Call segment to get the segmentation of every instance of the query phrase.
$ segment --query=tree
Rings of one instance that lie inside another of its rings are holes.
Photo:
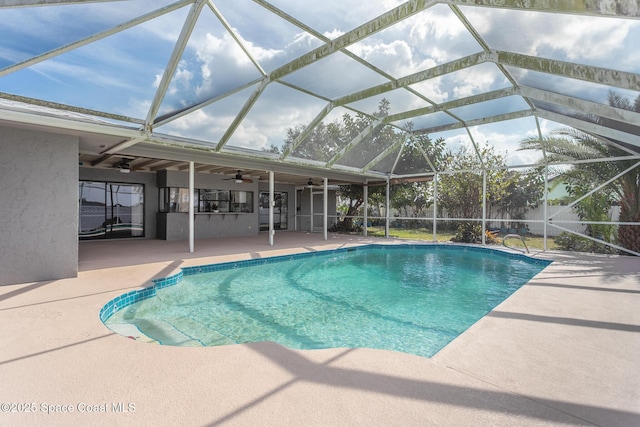
[[[495,205],[507,195],[508,177],[504,157],[495,153],[494,148],[488,144],[480,149],[481,161],[477,154],[462,146],[457,153],[449,152],[444,162],[444,169],[453,173],[441,174],[439,178],[438,193],[438,205],[447,210],[450,217],[473,219],[482,217],[483,178],[482,169],[486,169],[487,181],[487,202]]]
[[[293,148],[292,156],[315,160],[326,161],[333,159],[336,154],[341,154],[340,164],[353,165],[361,167],[367,164],[388,147],[397,143],[403,145],[402,156],[397,162],[405,167],[423,168],[419,171],[424,172],[425,156],[435,164],[439,161],[444,147],[443,140],[433,141],[426,135],[412,135],[411,130],[412,125],[408,124],[406,128],[400,131],[395,127],[388,125],[377,126],[368,134],[364,131],[377,120],[388,115],[390,108],[389,100],[382,99],[378,106],[378,110],[371,115],[357,114],[344,114],[341,121],[336,121],[327,125],[320,123],[305,137],[304,141],[294,148],[294,144],[307,127],[302,124],[287,130],[287,136],[282,147],[271,146],[267,151],[279,154]],[[340,230],[353,231],[353,217],[359,215],[359,210],[363,203],[363,187],[359,185],[341,185],[341,196],[345,201],[345,215],[341,223],[336,227]],[[370,200],[384,200],[384,187],[371,186],[368,192]],[[365,138],[347,152],[342,154],[343,148],[361,134]],[[415,199],[420,192],[417,187]]]
[[[544,180],[540,168],[523,173],[515,171],[509,171],[507,178],[506,195],[496,202],[498,210],[503,214],[507,214],[510,219],[523,219],[526,212],[537,207],[543,199],[544,185]]]
[[[532,137],[520,142],[520,149],[532,149],[545,150],[547,154],[547,162],[570,162],[577,160],[628,156],[627,152],[594,135],[569,128],[553,130],[541,139]],[[614,194],[620,205],[619,222],[640,222],[640,166],[631,170],[601,190],[600,207],[597,206],[598,197],[595,193],[592,200],[584,200],[578,204],[578,214],[583,216],[585,221],[602,221],[602,202],[610,197],[606,194]],[[574,164],[571,170],[563,173],[569,184],[569,189],[577,196],[585,194],[595,188],[599,183],[603,183],[637,163],[637,159]],[[618,229],[617,235],[619,246],[640,253],[640,225],[620,225]],[[616,105],[626,105],[614,95],[610,95],[610,102]],[[626,103],[636,108],[640,105],[640,97],[634,104]],[[589,229],[588,233],[593,234],[595,230]]]

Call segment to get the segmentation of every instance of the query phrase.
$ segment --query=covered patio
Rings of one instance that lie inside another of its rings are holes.
[[[271,247],[263,235],[196,241],[197,251],[189,254],[186,241],[135,240],[123,247],[115,242],[80,242],[78,278],[0,287],[0,323],[5,325],[0,353],[1,402],[0,425],[238,425],[344,425],[437,425],[512,426],[577,425],[630,426],[640,424],[640,378],[636,359],[640,349],[640,284],[637,258],[595,256],[543,251],[532,256],[554,260],[549,267],[430,359],[388,351],[363,349],[292,350],[270,342],[206,348],[181,348],[142,343],[110,332],[101,322],[97,313],[105,303],[124,292],[149,285],[152,278],[164,277],[183,266],[321,250],[369,243],[396,244],[404,241],[329,234],[327,242],[317,233],[281,232]],[[5,402],[33,407],[32,413],[5,412]]]

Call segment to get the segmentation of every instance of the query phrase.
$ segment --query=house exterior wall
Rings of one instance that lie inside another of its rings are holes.
[[[194,235],[195,239],[204,238],[251,235],[258,234],[259,229],[258,212],[258,182],[237,184],[227,176],[210,174],[195,174],[194,176],[194,188],[201,189],[234,190],[249,191],[253,192],[253,213],[199,213],[195,214]],[[157,212],[158,228],[158,238],[169,240],[188,239],[189,225],[188,214],[183,212],[161,213]],[[188,172],[169,171],[159,171],[157,175],[157,187],[167,187],[188,188]],[[158,212],[157,202],[154,210]]]
[[[70,136],[0,126],[0,285],[59,279],[77,276],[78,260],[78,138]]]

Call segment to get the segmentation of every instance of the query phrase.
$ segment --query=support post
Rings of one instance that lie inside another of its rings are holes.
[[[294,191],[294,205],[295,209],[294,220],[294,231],[298,231],[298,217],[299,213],[298,208],[298,200],[297,202],[298,195],[298,191],[297,187]],[[288,213],[288,208],[287,211]]]
[[[433,183],[434,187],[433,212],[433,241],[437,243],[437,209],[438,187],[438,175],[436,172],[434,175],[434,179]]]
[[[547,226],[548,224],[548,174],[549,170],[547,162],[545,163],[544,178],[544,198],[543,213],[544,217],[543,230],[543,248],[545,251],[549,248],[547,246],[548,230]]]
[[[189,221],[189,252],[192,253],[194,252],[194,244],[195,222],[195,205],[194,194],[195,190],[194,177],[195,173],[194,162],[190,160],[189,165],[189,205],[188,209]]]
[[[386,186],[385,210],[385,237],[388,238],[390,237],[389,230],[389,216],[390,194],[390,182],[389,177],[387,177]]]
[[[313,192],[313,187],[311,186],[309,187],[310,197],[310,232],[313,232],[314,214]]]
[[[487,196],[486,198],[487,181],[486,170],[487,169],[483,168],[483,182],[482,205],[482,245],[486,245],[486,208],[486,204]]]
[[[325,176],[323,179],[323,225],[324,241],[328,240],[328,180]]]
[[[367,228],[368,220],[368,185],[365,181],[363,188],[364,211],[363,216],[363,236],[367,238],[368,232],[368,226]]]
[[[274,204],[275,206],[274,197],[274,172],[269,170],[269,245],[272,246],[274,245],[274,236],[275,232],[274,227]]]

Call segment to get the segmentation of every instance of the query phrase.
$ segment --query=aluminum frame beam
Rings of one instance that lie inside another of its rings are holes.
[[[65,112],[73,112],[89,116],[101,117],[118,121],[142,125],[145,123],[141,120],[137,119],[131,117],[85,108],[55,102],[32,98],[0,92],[0,98],[21,103],[39,106]]]
[[[247,100],[242,108],[224,134],[221,138],[214,150],[218,152],[224,147],[235,131],[257,101],[260,96],[270,82],[270,80],[267,75]]]
[[[106,135],[123,137],[124,138],[147,138],[148,134],[142,130],[113,125],[106,123],[101,123],[86,121],[80,121],[74,118],[60,117],[55,117],[44,114],[20,112],[21,111],[10,110],[0,107],[0,111],[2,114],[2,120],[11,121],[19,123],[44,126],[48,126],[53,128],[89,132]]]
[[[364,140],[367,136],[384,123],[384,118],[379,118],[371,123],[366,127],[354,138],[337,153],[326,163],[326,167],[330,168],[338,161],[358,144]]]
[[[126,149],[120,154],[125,155],[149,158],[161,158],[171,161],[192,161],[203,164],[224,165],[236,169],[272,170],[276,173],[310,176],[324,176],[334,181],[349,183],[363,183],[367,180],[385,180],[385,175],[378,172],[363,173],[358,169],[333,168],[329,170],[322,167],[325,163],[321,163],[316,166],[307,164],[301,164],[286,162],[278,162],[268,158],[254,158],[221,152],[216,152],[205,150],[196,150],[182,146],[161,145],[154,142],[142,142]]]
[[[169,59],[167,66],[164,71],[160,82],[150,106],[145,123],[145,128],[151,130],[153,126],[162,101],[167,91],[173,77],[191,34],[196,24],[201,11],[208,0],[197,0],[193,4],[186,18],[180,34]]]
[[[597,124],[545,110],[538,109],[535,114],[542,118],[554,121],[584,131],[588,133],[592,133],[616,140],[624,142],[634,146],[640,147],[640,136],[627,133]]]
[[[441,111],[445,112],[448,110],[459,107],[502,98],[519,94],[516,88],[511,87],[483,93],[443,103],[395,114],[387,116],[384,124],[433,113]]]
[[[524,97],[568,108],[588,114],[592,114],[601,117],[622,122],[635,123],[640,123],[640,113],[632,111],[621,109],[598,103],[584,100],[539,89],[526,86],[519,86],[518,93]]]
[[[87,3],[98,3],[118,1],[125,1],[123,0],[4,0],[0,5],[0,9],[7,8],[33,7],[42,6],[52,6],[65,5]]]
[[[146,22],[183,7],[188,4],[193,3],[193,0],[184,0],[172,4],[165,7],[125,22],[101,32],[74,42],[57,48],[4,68],[0,70],[0,77],[6,75],[68,52],[128,29],[140,24]]]
[[[442,0],[441,3],[462,6],[477,6],[499,8],[529,10],[541,12],[546,12],[595,16],[612,16],[624,18],[640,18],[640,4],[635,0],[529,0],[525,1],[519,0]]]
[[[417,130],[414,131],[415,134],[428,134],[469,127],[509,120],[527,117],[534,115],[534,110],[522,110],[519,111],[480,118],[456,123]]]
[[[375,33],[391,26],[422,11],[431,7],[438,3],[436,0],[411,0],[381,15],[329,42],[274,70],[271,74],[271,80],[277,80],[319,60],[331,54],[349,46]]]
[[[268,75],[249,51],[245,44],[232,27],[227,21],[222,14],[215,5],[212,0],[207,0],[207,4],[209,8],[214,14],[221,23],[225,29],[234,40],[236,43],[262,75],[263,76]]]
[[[282,154],[280,158],[282,160],[286,159],[306,138],[313,130],[332,110],[335,106],[331,101],[321,110],[311,122],[295,140]]]
[[[375,86],[335,99],[333,103],[337,106],[341,106],[407,86],[467,68],[489,61],[495,60],[495,55],[482,52],[480,53],[472,54],[462,58],[421,71],[415,73],[392,81]]]
[[[497,51],[492,51],[493,62],[504,65],[581,80],[593,83],[635,91],[640,91],[640,75],[632,73],[600,67],[583,65],[562,61],[504,51]]]

